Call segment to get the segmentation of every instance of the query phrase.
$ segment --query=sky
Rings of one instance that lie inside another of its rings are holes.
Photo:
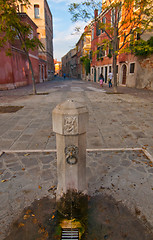
[[[81,35],[81,33],[79,34],[74,34],[74,30],[76,26],[82,27],[81,28],[83,34],[83,30],[86,24],[81,22],[76,23],[72,23],[71,19],[71,15],[68,11],[68,5],[72,2],[79,2],[79,0],[47,0],[49,6],[53,17],[53,43],[54,55],[54,59],[56,59],[59,61],[61,60],[61,56],[62,58],[70,49],[74,48]]]

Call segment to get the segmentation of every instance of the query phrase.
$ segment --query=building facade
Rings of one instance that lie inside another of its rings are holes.
[[[77,78],[84,80],[90,80],[95,82],[99,82],[99,77],[102,72],[106,84],[108,81],[108,75],[111,71],[113,74],[113,60],[112,47],[109,40],[108,33],[113,34],[112,30],[115,17],[115,11],[109,7],[103,10],[98,15],[98,10],[94,10],[94,19],[86,28],[85,26],[84,32],[76,44],[76,74]],[[137,57],[133,54],[124,52],[119,52],[117,59],[116,67],[117,79],[117,85],[121,85],[129,87],[144,88],[153,90],[153,55],[146,57]],[[127,33],[131,27],[126,20],[124,25],[124,20],[126,17],[130,19],[133,14],[133,7],[130,12],[125,12],[124,5],[121,10],[118,14],[119,27],[121,34],[118,34],[118,40],[119,48],[123,45],[124,37]],[[63,71],[69,76],[71,77],[72,65],[71,51],[63,57],[62,66]],[[90,73],[87,77],[85,67],[83,63],[83,57],[90,58]],[[142,39],[147,40],[153,36],[153,32],[145,32],[141,37]],[[107,25],[107,32],[106,34],[105,28]],[[128,38],[132,37],[129,33]],[[109,1],[107,1],[108,5],[109,6]],[[121,24],[123,20],[123,24]],[[137,11],[137,9],[134,10]]]
[[[92,54],[91,63],[91,81],[98,82],[100,73],[102,73],[106,83],[108,79],[108,73],[113,72],[113,68],[112,63],[113,63],[113,59],[110,47],[104,48],[104,44],[105,40],[108,40],[108,37],[104,30],[98,27],[99,22],[102,23],[106,23],[107,22],[111,24],[112,18],[112,10],[102,11],[98,16],[98,10],[95,10],[95,17],[96,21],[93,21],[91,25],[91,50]],[[120,53],[117,57],[117,64],[116,68],[117,74],[117,81],[118,85],[123,85],[129,87],[144,88],[153,89],[153,56],[146,57],[142,58],[143,57],[137,57],[130,53]],[[144,33],[142,37],[143,39],[148,40],[153,34],[152,32],[148,33]],[[122,44],[122,40],[121,38],[119,44]]]
[[[91,81],[98,82],[99,78],[99,76],[102,72],[106,83],[107,81],[109,71],[110,72],[112,72],[112,59],[109,48],[105,49],[104,49],[103,45],[103,41],[108,38],[104,30],[99,29],[98,26],[98,22],[105,22],[107,18],[107,21],[110,21],[111,16],[110,16],[109,12],[108,12],[98,15],[98,10],[95,10],[94,15],[95,13],[95,19],[97,19],[97,21],[94,21],[91,25],[91,72],[90,70],[91,76]]]
[[[83,65],[82,57],[87,57],[88,59],[90,54],[91,48],[91,35],[90,26],[86,26],[84,29],[84,33],[81,36],[79,40],[76,45],[77,53],[77,77],[83,80],[87,80],[89,78],[89,74],[87,77],[86,71],[84,63]]]
[[[72,49],[66,54],[62,57],[62,77],[65,73],[67,77],[76,78],[78,78],[77,60],[77,52],[75,47],[74,49]]]
[[[21,48],[20,42],[18,38],[16,38],[13,44],[7,43],[6,46],[1,49],[0,54],[0,90],[4,90],[17,88],[18,87],[27,85],[32,83],[32,79],[31,72],[29,67],[29,63],[28,61],[25,53]],[[30,50],[29,53],[30,59],[32,63],[33,68],[36,82],[39,82],[39,62],[38,51],[36,48],[34,51]],[[37,37],[37,28],[36,24],[32,21],[26,13],[21,13],[20,16],[22,20],[23,21],[29,24],[32,28],[32,33],[34,37]],[[6,56],[5,52],[7,48],[11,49],[11,56]]]
[[[39,70],[40,82],[42,82],[48,79],[52,79],[52,78],[54,74],[54,70],[53,51],[53,28],[52,15],[50,9],[48,5],[47,0],[30,0],[30,7],[26,8],[24,4],[20,4],[19,9],[20,12],[26,12],[37,26],[38,26],[37,32],[39,40],[41,41],[44,46],[44,50],[39,49]]]
[[[56,75],[61,76],[62,76],[62,72],[61,74],[62,69],[62,65],[61,61],[57,61],[57,59],[54,59],[55,72],[55,76],[58,76]]]

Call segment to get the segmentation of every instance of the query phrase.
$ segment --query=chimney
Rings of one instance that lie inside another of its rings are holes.
[[[89,31],[88,30],[88,26],[85,26],[84,31],[85,32]]]

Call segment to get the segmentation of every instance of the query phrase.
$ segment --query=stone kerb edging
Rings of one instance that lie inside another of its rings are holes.
[[[143,151],[143,152],[148,159],[153,162],[153,156],[146,150],[148,149],[146,149],[142,147],[143,148],[106,148],[90,149],[86,149],[86,152],[105,151]],[[57,150],[55,149],[50,149],[46,150],[42,149],[32,150],[33,149],[28,150],[24,149],[25,150],[1,150],[0,152],[0,156],[1,158],[2,154],[7,153],[20,153],[24,152],[31,153],[40,153],[51,152],[49,153],[55,152],[56,154]]]

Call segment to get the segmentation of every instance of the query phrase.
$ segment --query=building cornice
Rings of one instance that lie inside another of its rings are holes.
[[[30,23],[31,22],[37,29],[38,27],[35,23],[29,16],[28,14],[27,16],[27,14],[23,12],[24,13],[17,13],[18,16],[23,17],[29,19]]]

